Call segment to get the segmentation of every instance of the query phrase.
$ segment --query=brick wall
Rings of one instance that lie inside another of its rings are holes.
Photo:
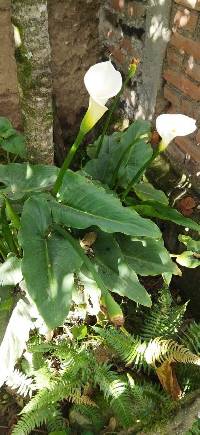
[[[126,73],[131,60],[133,57],[141,59],[144,48],[145,36],[145,27],[146,19],[147,1],[137,2],[139,1],[115,0],[107,0],[101,3],[103,3],[100,10],[99,32],[105,58],[111,57],[111,59],[120,69]],[[123,109],[129,119],[130,118],[135,117],[137,112],[139,103],[138,99],[139,93],[139,86],[141,85],[142,77],[142,67],[140,63],[137,80],[133,80],[131,89],[127,90],[123,103]]]
[[[128,64],[132,57],[138,57],[141,61],[137,75],[125,93],[122,105],[125,116],[131,120],[140,117],[148,119],[155,119],[156,115],[164,112],[183,113],[197,119],[199,130],[190,137],[179,138],[168,148],[168,155],[174,168],[191,175],[193,185],[200,187],[200,0],[167,0],[162,2],[158,0],[104,0],[100,10],[99,32],[105,58],[110,57],[122,71],[127,71]]]
[[[168,154],[172,164],[179,167],[184,172],[191,174],[193,183],[200,189],[200,0],[173,0],[171,16],[171,24],[172,34],[167,50],[163,73],[164,81],[164,98],[167,103],[166,110],[173,113],[183,113],[196,119],[199,127],[198,131],[189,137],[177,138],[174,143],[169,147]]]

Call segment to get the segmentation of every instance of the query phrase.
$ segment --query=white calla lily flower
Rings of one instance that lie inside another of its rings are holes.
[[[185,136],[190,134],[194,132],[197,128],[196,124],[196,120],[185,115],[179,114],[163,114],[158,116],[156,120],[156,127],[157,131],[162,139],[159,148],[162,152],[167,146],[175,137],[180,136]]]
[[[89,68],[84,77],[84,82],[87,90],[90,96],[89,105],[88,109],[84,118],[81,124],[81,130],[86,134],[98,121],[104,114],[108,109],[106,106],[107,101],[111,98],[118,94],[121,89],[122,85],[122,77],[119,71],[116,70],[110,61],[98,63]]]

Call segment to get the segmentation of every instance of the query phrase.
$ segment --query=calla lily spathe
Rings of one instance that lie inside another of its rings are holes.
[[[81,124],[81,130],[86,134],[98,121],[104,114],[108,109],[106,106],[107,101],[111,98],[118,94],[121,89],[122,85],[122,77],[119,71],[116,70],[110,61],[98,63],[89,68],[84,77],[84,82],[87,90],[90,96],[89,102],[89,106],[85,116]]]
[[[197,128],[196,124],[196,120],[185,115],[179,114],[163,114],[158,116],[156,120],[156,128],[158,132],[162,139],[160,146],[160,151],[163,151],[174,138],[178,136],[185,136],[190,134],[194,132]]]

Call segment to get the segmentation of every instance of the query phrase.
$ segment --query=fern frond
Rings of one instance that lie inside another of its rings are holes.
[[[78,400],[81,396],[81,389],[80,384],[76,385],[75,381],[74,382],[65,381],[61,379],[60,381],[54,382],[47,388],[45,388],[38,392],[23,409],[22,412],[24,414],[44,407],[60,401],[66,399],[72,401]]]
[[[12,435],[27,435],[31,433],[34,429],[39,427],[43,424],[46,424],[50,418],[51,420],[56,414],[57,410],[53,407],[46,407],[44,408],[38,409],[38,410],[22,416],[22,417],[14,428],[12,432]]]
[[[103,427],[105,423],[105,422],[101,413],[99,409],[97,408],[87,406],[80,404],[82,405],[74,405],[71,410],[70,413],[70,419],[77,421],[78,424],[79,422],[79,415],[85,417],[86,421],[84,427],[88,428],[89,427],[98,434]]]
[[[62,431],[64,429],[65,425],[61,409],[58,407],[57,409],[53,408],[55,409],[54,413],[55,414],[51,416],[53,417],[48,418],[47,425],[48,432],[58,431]]]
[[[165,361],[187,363],[198,365],[200,365],[200,356],[193,354],[190,350],[183,346],[172,340],[166,340],[161,337],[158,337],[148,342],[142,342],[136,338],[135,339],[127,333],[126,335],[120,331],[115,330],[111,328],[107,330],[103,330],[102,328],[94,328],[105,340],[108,345],[112,347],[119,356],[125,363],[132,364],[137,367],[142,367],[146,368],[146,364],[154,367],[157,364],[161,364]]]
[[[20,396],[26,397],[28,394],[31,398],[33,391],[37,390],[36,389],[36,386],[32,378],[27,376],[23,373],[21,372],[17,369],[16,369],[11,373],[10,373],[6,380],[6,385],[12,389],[12,390],[16,390],[17,394],[22,395]]]
[[[199,324],[194,321],[194,322],[191,323],[183,334],[181,338],[181,342],[186,346],[193,352],[198,353],[196,354],[200,353],[200,324]]]
[[[165,361],[186,363],[193,364],[200,366],[200,356],[193,354],[190,350],[183,346],[172,340],[166,340],[161,337],[157,337],[156,339],[152,340],[146,345],[146,349],[144,353],[144,357],[147,363],[154,366],[158,363],[161,364]]]
[[[129,393],[129,388],[127,382],[121,378],[118,374],[110,370],[110,368],[106,363],[101,365],[96,365],[94,373],[94,382],[98,385],[104,396],[110,404],[113,411],[123,427],[129,428],[133,423],[132,405],[131,400]]]
[[[133,407],[134,417],[136,429],[134,433],[141,429],[145,427],[150,428],[153,423],[154,425],[156,421],[160,421],[162,419],[171,412],[173,408],[172,403],[170,399],[166,394],[158,385],[148,382],[135,382],[129,374],[128,375],[131,395]]]
[[[150,340],[160,336],[164,338],[173,338],[176,336],[179,329],[182,323],[185,312],[187,307],[187,303],[179,306],[174,304],[171,295],[169,288],[163,288],[160,293],[160,296],[157,302],[148,313],[148,316],[146,316],[142,330],[140,336],[145,340]]]
[[[113,329],[114,328],[105,329],[97,327],[92,328],[106,341],[107,345],[115,351],[122,361],[124,361],[127,365],[131,365],[132,363],[139,368],[145,364],[143,357],[144,352],[146,348],[146,344],[143,344],[140,338],[137,337],[135,338],[129,334],[124,334],[123,332]]]

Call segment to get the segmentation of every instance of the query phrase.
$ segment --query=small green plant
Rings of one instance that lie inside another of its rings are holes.
[[[194,349],[192,337],[197,337],[199,332],[199,325],[192,323],[184,335],[179,338],[185,306],[177,307],[173,304],[169,290],[164,288],[161,293],[159,301],[155,306],[153,319],[159,318],[158,305],[165,313],[165,319],[170,318],[173,312],[174,323],[162,331],[162,336],[153,334],[151,315],[145,314],[145,325],[138,336],[134,336],[123,330],[118,330],[112,327],[107,328],[93,327],[93,336],[87,334],[81,342],[73,339],[71,343],[62,337],[49,343],[43,341],[35,335],[27,347],[32,356],[28,365],[22,364],[27,374],[21,374],[26,390],[29,382],[29,394],[34,395],[23,409],[21,413],[21,418],[14,429],[13,434],[29,434],[31,430],[42,422],[48,424],[57,421],[60,414],[60,423],[57,427],[62,431],[65,426],[65,421],[59,412],[59,407],[61,403],[68,401],[68,418],[72,429],[77,426],[83,430],[90,429],[97,434],[107,424],[110,417],[114,416],[117,422],[117,427],[133,428],[136,432],[154,425],[163,420],[178,406],[161,388],[158,382],[153,384],[151,378],[155,374],[158,367],[166,361],[176,363],[178,376],[180,377],[182,387],[186,388],[185,379],[181,374],[180,365],[190,369],[190,378],[199,372],[200,358],[198,354],[198,348]],[[16,383],[13,378],[13,384],[9,386],[15,390]],[[48,411],[54,409],[56,417]],[[142,339],[146,330],[146,340]],[[120,359],[120,373],[118,368]]]

